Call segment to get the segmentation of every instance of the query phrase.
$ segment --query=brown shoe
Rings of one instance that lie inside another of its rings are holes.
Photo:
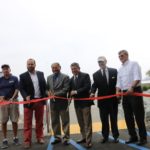
[[[87,143],[84,145],[87,149],[92,147],[92,143]]]
[[[40,139],[39,140],[38,138],[37,143],[42,144],[46,143],[45,142],[43,138]]]
[[[32,146],[28,143],[25,143],[24,145],[24,149],[28,149]]]

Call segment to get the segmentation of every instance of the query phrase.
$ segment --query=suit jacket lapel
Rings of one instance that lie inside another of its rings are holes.
[[[26,75],[28,80],[28,81],[33,89],[34,91],[34,88],[32,80],[28,71]]]
[[[99,77],[97,78],[101,77],[99,78],[103,78],[101,70],[98,71],[98,75]]]
[[[108,69],[108,76],[109,80],[108,81],[108,86],[110,82],[111,84],[111,72],[109,68]]]
[[[53,81],[53,88],[57,88],[59,85],[59,83],[60,85],[62,80],[62,76],[63,75],[59,74],[55,82],[55,85]]]

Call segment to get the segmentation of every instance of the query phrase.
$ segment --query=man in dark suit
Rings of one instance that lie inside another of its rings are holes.
[[[81,143],[85,143],[85,147],[90,148],[92,145],[92,124],[91,109],[91,105],[95,104],[90,100],[75,100],[74,103],[76,113],[78,122],[80,127],[80,131],[82,135],[82,139],[76,142]],[[75,99],[76,98],[88,98],[90,93],[91,83],[89,75],[86,73],[84,73],[80,72],[80,68],[78,63],[73,63],[71,64],[71,68],[73,75],[72,79],[71,77],[70,86],[70,96]]]
[[[104,96],[111,95],[116,93],[116,86],[117,74],[117,70],[113,68],[108,68],[106,65],[107,61],[105,57],[102,56],[98,58],[98,63],[100,67],[100,69],[93,74],[93,82],[91,92],[91,96],[94,96],[97,89],[98,89],[98,96]],[[109,116],[110,118],[111,128],[114,139],[114,142],[117,143],[118,141],[119,132],[118,131],[117,121],[118,107],[118,102],[116,97],[112,97],[114,98],[111,98],[103,100],[99,100],[98,103],[99,111],[102,124],[102,132],[103,138],[101,142],[102,143],[104,143],[108,141],[109,131],[109,126],[110,128],[109,121]]]
[[[21,94],[25,101],[31,102],[29,100],[42,98],[46,97],[46,83],[43,72],[37,71],[35,70],[36,64],[35,60],[33,59],[28,59],[27,62],[27,67],[28,71],[20,75],[20,90]],[[36,130],[36,134],[37,142],[41,144],[44,144],[43,135],[43,124],[44,106],[45,102],[36,102],[38,103],[33,103],[25,104],[24,107],[24,148],[30,148],[31,144],[32,130],[32,122],[33,112],[35,112]]]
[[[60,142],[61,142],[61,123],[62,121],[62,129],[64,133],[63,139],[62,141],[64,145],[68,145],[69,144],[70,132],[70,121],[69,116],[68,101],[60,98],[61,99],[51,99],[50,103],[51,113],[52,127],[54,134],[55,140],[50,144],[56,144]],[[47,88],[49,96],[57,96],[65,98],[67,98],[67,96],[69,88],[69,76],[60,72],[61,68],[60,64],[58,63],[53,63],[51,66],[53,74],[49,75],[47,79]],[[61,121],[60,120],[61,117]]]

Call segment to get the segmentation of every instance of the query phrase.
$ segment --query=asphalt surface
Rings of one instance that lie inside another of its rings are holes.
[[[148,143],[145,145],[141,147],[140,147],[135,144],[130,144],[128,145],[124,143],[126,139],[127,140],[129,138],[127,130],[123,127],[124,128],[120,127],[120,130],[119,143],[113,143],[112,137],[110,136],[109,142],[104,144],[101,144],[100,142],[102,138],[102,136],[100,132],[96,132],[99,131],[101,127],[98,125],[96,125],[95,128],[96,130],[93,129],[93,137],[92,141],[93,145],[91,149],[90,147],[90,150],[100,150],[98,149],[105,150],[137,150],[135,149],[142,150],[150,150],[150,128],[147,127],[148,133]],[[57,144],[53,146],[50,142],[54,140],[53,136],[47,135],[44,137],[45,141],[45,144],[41,145],[37,143],[34,129],[33,130],[32,143],[32,147],[28,150],[86,150],[82,144],[80,145],[75,142],[76,140],[81,139],[81,136],[77,130],[75,126],[73,126],[73,128],[71,132],[71,137],[70,144],[67,146],[66,146],[61,143]],[[13,136],[11,128],[12,128],[11,124],[9,125],[8,130],[8,136],[9,148],[6,149],[11,150],[21,150],[25,149],[23,147],[23,116],[20,117],[20,118],[18,136],[20,141],[20,145],[18,146],[13,145]],[[99,112],[96,105],[92,106],[92,117],[93,123],[98,122],[100,123]],[[71,124],[77,124],[77,121],[73,105],[72,103],[70,106],[70,112]],[[122,107],[120,107],[119,110],[118,116],[119,120],[124,118],[123,116]],[[2,133],[0,130],[0,147],[2,142],[3,138]],[[74,133],[73,131],[74,129]]]
[[[98,149],[107,150],[133,150],[137,149],[142,150],[146,150],[150,149],[150,133],[148,133],[148,142],[146,145],[141,147],[136,145],[137,144],[130,144],[128,145],[123,143],[128,139],[128,134],[127,130],[120,130],[119,143],[113,143],[113,141],[111,135],[110,136],[109,142],[105,143],[106,144],[101,144],[100,141],[102,139],[101,132],[93,133],[93,144],[92,148],[89,149],[92,150],[100,150]],[[86,150],[82,144],[78,145],[75,141],[81,138],[81,135],[79,134],[72,134],[71,137],[70,144],[67,146],[66,146],[61,143],[54,145],[54,146],[49,143],[54,140],[53,136],[46,136],[44,137],[45,141],[45,144],[41,145],[36,142],[35,133],[33,128],[32,146],[30,149],[31,150]],[[12,138],[13,137],[11,129],[10,131],[9,129],[8,134],[9,148],[6,149],[11,150],[20,150],[24,149],[23,146],[23,130],[19,130],[18,134],[20,142],[20,144],[19,146],[15,146],[13,143]],[[2,134],[0,131],[0,139],[2,142]]]

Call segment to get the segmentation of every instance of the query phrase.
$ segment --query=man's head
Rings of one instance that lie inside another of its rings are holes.
[[[126,50],[122,50],[118,52],[119,58],[122,63],[125,63],[128,59],[128,51]]]
[[[55,64],[54,62],[51,66],[52,71],[54,74],[58,74],[60,72],[61,68],[60,64],[57,62]]]
[[[7,64],[3,64],[1,67],[3,75],[5,76],[9,76],[11,71],[10,66]]]
[[[104,56],[100,56],[99,58],[98,56],[98,63],[101,69],[107,68],[106,67],[107,61],[105,57]]]
[[[34,59],[31,58],[27,60],[27,68],[29,72],[34,73],[36,65],[36,63]]]
[[[72,63],[70,67],[71,67],[71,72],[72,70],[73,75],[78,75],[78,74],[80,71],[80,67],[78,63],[74,62],[75,63]]]

